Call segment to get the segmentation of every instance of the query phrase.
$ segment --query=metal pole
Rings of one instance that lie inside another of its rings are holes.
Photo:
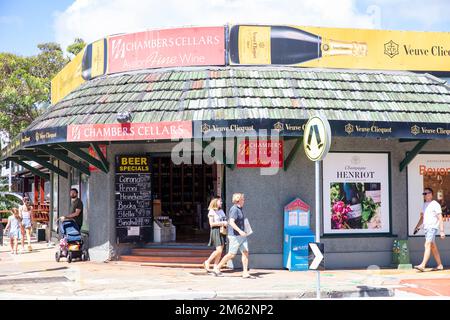
[[[316,201],[315,205],[316,209],[315,216],[315,227],[316,233],[315,237],[316,239],[316,243],[320,243],[320,223],[321,209],[320,211],[321,205],[321,192],[320,188],[321,174],[322,161],[315,161],[315,197]],[[321,296],[320,291],[320,272],[318,269],[316,272],[316,281],[317,279],[316,288],[316,296],[319,300]]]
[[[13,162],[9,161],[9,177],[8,182],[9,187],[8,189],[10,193],[12,190],[12,163]]]

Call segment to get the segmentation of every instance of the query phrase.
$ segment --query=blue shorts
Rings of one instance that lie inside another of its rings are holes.
[[[435,242],[435,237],[438,232],[438,229],[433,228],[429,229],[424,229],[426,242]]]
[[[247,237],[237,236],[228,236],[229,242],[229,246],[228,253],[230,253],[236,255],[239,249],[241,252],[247,251],[248,253],[248,242]]]
[[[24,228],[30,228],[32,227],[31,220],[27,219],[23,219],[22,224]]]
[[[10,239],[17,238],[19,240],[21,240],[21,230],[19,229],[15,230],[13,230],[9,232],[9,237]]]

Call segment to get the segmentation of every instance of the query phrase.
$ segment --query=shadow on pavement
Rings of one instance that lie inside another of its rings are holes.
[[[358,286],[356,287],[360,290],[359,295],[361,297],[391,297],[394,295],[392,291],[386,288],[382,288],[365,286]]]
[[[59,267],[57,268],[44,269],[21,272],[18,274],[27,274],[43,272],[59,271],[69,269],[68,267]],[[0,277],[4,277],[11,276],[11,274],[2,274],[4,275],[0,275]],[[13,273],[13,275],[18,275],[15,273]]]

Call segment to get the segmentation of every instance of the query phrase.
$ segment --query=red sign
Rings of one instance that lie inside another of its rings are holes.
[[[296,199],[287,205],[285,207],[285,211],[291,211],[298,210],[298,209],[302,211],[309,211],[310,209],[309,205],[304,202],[298,198]]]
[[[97,155],[94,149],[94,148],[91,147],[93,146],[89,146],[89,155],[90,155],[95,158],[99,160],[100,160]],[[106,145],[99,145],[100,149],[102,153],[105,157],[106,159]],[[89,171],[92,172],[100,171],[98,168],[92,165],[89,165]]]
[[[283,140],[273,141],[262,139],[251,139],[241,141],[238,147],[237,162],[237,167],[242,168],[271,167],[276,167],[280,168],[283,167]]]
[[[126,71],[150,68],[182,66],[225,65],[225,32],[224,27],[197,27],[195,28],[181,28],[161,30],[155,30],[136,33],[113,36],[108,38],[108,73],[114,73]]]
[[[163,139],[168,140],[173,139],[188,138],[192,137],[192,121],[179,121],[177,122],[140,123],[128,123],[122,124],[118,123],[110,124],[93,124],[69,125],[67,129],[67,141],[113,141],[136,140],[159,140]]]

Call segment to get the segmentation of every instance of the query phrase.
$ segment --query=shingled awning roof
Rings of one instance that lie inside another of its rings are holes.
[[[148,70],[127,74],[111,75],[86,82],[58,103],[50,108],[2,150],[0,160],[11,160],[26,167],[26,160],[36,161],[53,172],[67,178],[68,173],[50,163],[51,156],[90,175],[88,166],[67,156],[69,152],[107,173],[109,165],[99,146],[99,141],[114,141],[122,139],[112,135],[112,128],[125,128],[132,125],[147,129],[153,126],[167,126],[175,123],[179,127],[186,126],[188,134],[182,138],[208,138],[216,132],[225,132],[225,136],[241,136],[261,129],[278,131],[280,135],[299,137],[303,135],[303,125],[309,117],[319,114],[327,117],[330,122],[333,136],[347,136],[418,139],[422,140],[401,164],[401,171],[429,139],[450,139],[450,88],[446,82],[430,75],[405,72],[329,70],[282,67],[204,67]],[[132,122],[118,123],[117,114],[130,110]],[[150,133],[150,139],[139,136],[126,137],[131,141],[167,139]],[[97,159],[81,149],[91,147],[96,153]],[[103,137],[93,137],[81,138],[80,131],[87,135],[100,133]],[[288,156],[285,165],[286,169],[292,157]],[[93,127],[107,128],[99,131]],[[300,137],[295,145],[299,145]]]
[[[30,125],[29,130],[68,126],[72,124],[98,124],[117,123],[116,116],[117,112],[132,111],[132,122],[149,122],[195,120],[244,119],[305,119],[319,111],[330,120],[437,123],[450,124],[450,87],[442,80],[430,75],[400,72],[329,70],[282,67],[273,68],[263,67],[220,67],[216,68],[194,68],[163,70],[146,70],[138,73],[109,76],[86,82],[60,102],[50,108]]]

